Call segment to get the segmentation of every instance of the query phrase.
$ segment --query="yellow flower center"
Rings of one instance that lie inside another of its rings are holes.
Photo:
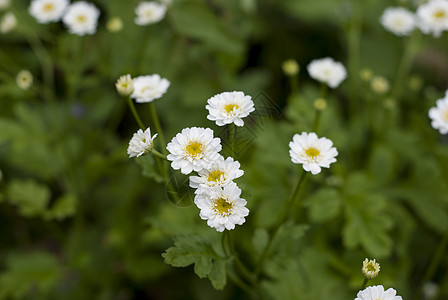
[[[447,123],[448,121],[448,108],[445,112],[444,117],[444,119]]]
[[[191,141],[186,147],[185,149],[186,155],[194,158],[201,154],[202,154],[204,146],[203,144],[197,141]]]
[[[446,17],[446,15],[445,11],[442,10],[438,10],[440,11],[436,11],[434,14],[434,17],[437,19],[441,19]]]
[[[314,159],[318,156],[320,155],[319,149],[318,151],[316,148],[307,148],[309,149],[305,150],[305,154],[309,157]]]
[[[47,12],[50,12],[54,10],[54,5],[51,3],[47,3],[49,4],[44,5],[43,10]]]
[[[76,19],[78,23],[86,23],[87,19],[84,15],[78,15]]]
[[[208,174],[207,181],[212,182],[217,182],[221,180],[221,178],[225,179],[225,173],[223,171],[219,170],[213,170]]]
[[[225,109],[227,113],[231,113],[234,109],[238,109],[239,107],[238,105],[234,104],[228,104],[224,106],[224,110]]]
[[[232,207],[233,209],[233,203],[228,200],[227,198],[221,198],[221,197],[213,201],[213,207],[214,211],[218,213],[222,216],[228,216],[231,212]]]
[[[365,267],[368,272],[376,272],[377,270],[375,265],[371,262],[370,262],[365,266],[367,267]]]

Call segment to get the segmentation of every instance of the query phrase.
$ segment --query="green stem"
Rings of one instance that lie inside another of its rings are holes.
[[[317,109],[315,109],[315,117],[313,123],[312,130],[313,132],[317,132],[318,128],[319,128],[320,119],[321,115],[321,110]]]
[[[369,280],[370,279],[365,278],[363,282],[361,290],[365,289]]]
[[[156,131],[160,140],[162,151],[166,156],[167,153],[166,146],[166,142],[164,136],[161,126],[158,116],[158,115],[153,102],[150,102],[149,105],[150,112],[152,120],[153,120]]]
[[[151,153],[158,157],[159,157],[167,161],[168,161],[166,155],[163,154],[159,152],[153,148],[152,150],[151,148]]]
[[[146,130],[146,128],[141,120],[133,102],[132,98],[130,97],[128,97],[128,104],[131,110],[133,115],[139,126],[142,130]]]
[[[227,234],[227,236],[230,252],[234,258],[235,264],[241,273],[247,280],[253,284],[255,283],[254,278],[252,274],[240,260],[238,254],[235,249],[233,238],[230,232],[226,230],[225,234]]]
[[[350,116],[356,116],[357,107],[359,80],[358,76],[354,75],[359,71],[360,51],[360,47],[362,19],[361,8],[357,0],[351,2],[353,9],[353,15],[351,21],[349,25],[348,36],[348,68],[349,74],[353,74],[349,77],[350,89],[349,98],[350,112]]]
[[[246,294],[250,296],[251,299],[257,299],[252,291],[251,287],[249,286],[245,283],[235,274],[234,274],[233,270],[229,270],[228,275],[230,280],[243,290]]]
[[[231,156],[234,157],[235,157],[235,146],[236,132],[236,128],[234,123],[231,123],[229,126],[229,141],[231,148]]]

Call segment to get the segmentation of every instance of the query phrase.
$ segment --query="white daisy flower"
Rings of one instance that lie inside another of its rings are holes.
[[[199,176],[190,176],[190,187],[197,189],[194,193],[201,193],[205,190],[212,187],[216,186],[223,187],[227,185],[237,178],[241,177],[244,173],[244,171],[239,169],[241,164],[237,161],[236,161],[231,157],[229,157],[225,160],[221,157],[212,163],[210,167],[199,172]]]
[[[156,23],[162,20],[166,13],[166,5],[162,4],[152,1],[145,1],[139,3],[139,5],[135,8],[135,12],[137,16],[135,19],[135,23],[142,26],[151,24]]]
[[[369,280],[376,278],[380,271],[380,267],[379,263],[377,263],[375,259],[371,260],[370,260],[366,258],[363,262],[363,265],[361,270],[364,277]]]
[[[3,33],[7,33],[13,30],[17,25],[17,19],[15,15],[11,12],[7,12],[2,18],[0,22],[0,32]]]
[[[0,10],[2,10],[8,8],[10,4],[10,0],[0,0]]]
[[[171,83],[166,79],[161,77],[157,74],[152,75],[140,76],[134,78],[134,90],[131,96],[136,102],[141,103],[151,102],[156,99],[161,98],[165,94],[167,90]]]
[[[60,20],[66,8],[69,4],[69,0],[33,0],[29,8],[29,12],[37,21],[39,23],[45,24],[51,22],[56,22]]]
[[[27,70],[22,70],[17,74],[16,79],[16,83],[19,88],[23,90],[26,90],[30,88],[33,82],[33,76],[31,72]]]
[[[398,36],[405,36],[409,35],[414,29],[416,24],[414,14],[410,11],[402,7],[388,7],[383,13],[380,18],[380,22],[385,29],[390,32]]]
[[[417,17],[417,25],[423,33],[428,34],[433,34],[434,37],[440,37],[442,32],[448,30],[448,1],[444,0],[433,0],[419,6],[416,13]]]
[[[292,162],[298,164],[302,164],[305,171],[310,171],[314,175],[321,173],[321,167],[329,168],[330,164],[336,162],[336,157],[338,153],[335,147],[332,147],[334,142],[324,137],[320,138],[313,132],[309,133],[303,132],[300,135],[296,133],[293,137],[293,141],[289,143],[290,150],[289,152]]]
[[[396,292],[397,291],[392,288],[387,289],[389,290],[384,291],[384,287],[382,285],[379,285],[375,286],[370,286],[363,290],[358,292],[356,297],[355,300],[402,300],[402,296],[396,296]]]
[[[121,76],[120,77],[115,84],[117,90],[120,95],[125,96],[129,96],[134,90],[134,82],[130,74],[126,74]]]
[[[148,128],[144,131],[141,130],[143,129],[139,129],[136,133],[134,133],[129,143],[129,148],[128,146],[127,153],[128,153],[130,158],[133,157],[138,157],[146,153],[149,153],[153,147],[154,143],[154,139],[156,138],[158,134],[154,134],[152,137],[151,134],[150,128]]]
[[[242,92],[233,91],[235,92],[225,92],[216,95],[209,99],[208,99],[207,103],[206,108],[209,112],[207,119],[215,121],[218,126],[222,126],[233,123],[238,126],[243,126],[244,122],[241,118],[247,117],[251,112],[255,110],[253,101],[251,100],[251,96],[246,95]]]
[[[86,35],[91,35],[95,33],[97,28],[98,19],[100,15],[99,9],[94,5],[90,3],[81,1],[69,5],[63,17],[63,22],[68,28],[70,33],[76,34],[81,36]]]
[[[345,68],[342,63],[334,61],[331,57],[325,57],[327,58],[317,59],[312,61],[307,67],[308,72],[310,76],[314,79],[327,84],[329,87],[334,88],[338,87],[343,80],[347,78],[347,73]]]
[[[223,188],[217,187],[213,187],[206,192],[208,193],[196,194],[194,202],[200,210],[200,218],[207,221],[207,225],[216,229],[219,233],[226,229],[229,230],[235,229],[235,225],[242,225],[245,221],[244,217],[248,216],[249,211],[245,206],[247,203],[245,199],[240,198],[241,191],[234,182],[232,182]]]
[[[170,153],[167,157],[168,160],[172,161],[171,165],[173,169],[177,170],[180,169],[182,174],[190,174],[193,170],[197,172],[209,168],[212,163],[217,160],[220,156],[219,152],[222,148],[219,138],[213,138],[213,131],[209,128],[203,128],[193,127],[183,129],[182,132],[177,134],[166,147]]]
[[[445,96],[445,97],[436,101],[436,107],[433,107],[429,109],[429,116],[431,119],[431,124],[433,128],[438,130],[442,134],[447,134],[448,132],[448,90]]]

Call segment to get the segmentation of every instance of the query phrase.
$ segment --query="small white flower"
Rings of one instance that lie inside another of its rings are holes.
[[[380,18],[380,21],[383,27],[388,31],[398,36],[405,36],[409,35],[414,29],[416,25],[415,18],[414,14],[410,11],[404,8],[400,7],[388,7],[383,13]]]
[[[120,77],[117,81],[115,85],[117,90],[120,95],[124,96],[128,96],[133,93],[134,87],[134,82],[130,74],[126,74],[121,76]]]
[[[209,168],[199,171],[199,176],[190,176],[190,187],[198,189],[194,193],[202,193],[207,189],[216,186],[223,187],[231,183],[235,179],[241,177],[244,173],[244,171],[240,170],[240,163],[236,161],[231,157],[229,157],[225,160],[221,157],[211,164]]]
[[[156,23],[160,21],[164,18],[166,11],[166,5],[162,4],[152,1],[144,1],[139,3],[139,5],[135,8],[135,12],[137,16],[135,19],[135,23],[142,26],[151,24]]]
[[[8,8],[10,4],[10,0],[0,0],[0,10],[2,10]]]
[[[325,57],[327,58],[317,59],[312,61],[307,67],[308,72],[310,76],[314,79],[327,84],[329,87],[334,88],[338,87],[343,80],[347,78],[347,73],[345,68],[342,63],[334,61],[331,57]]]
[[[373,77],[371,81],[371,87],[374,92],[381,95],[386,93],[390,90],[390,86],[389,82],[386,78],[382,76],[377,75]]]
[[[7,12],[2,18],[0,22],[0,32],[3,33],[7,33],[13,30],[17,25],[17,19],[13,13],[11,12]]]
[[[148,128],[144,131],[141,130],[143,129],[139,129],[136,133],[134,133],[129,143],[129,148],[128,146],[127,153],[128,153],[130,158],[133,157],[138,157],[146,153],[150,152],[153,147],[154,141],[158,134],[154,134],[152,137],[151,134],[150,128]]]
[[[361,270],[363,275],[366,279],[370,280],[374,278],[378,275],[380,271],[380,267],[379,263],[377,263],[375,259],[371,260],[370,260],[366,258],[363,262],[363,265]]]
[[[220,156],[219,152],[222,148],[219,138],[213,138],[213,131],[209,128],[203,128],[193,127],[183,129],[182,132],[177,134],[166,147],[170,153],[167,157],[168,160],[172,161],[171,165],[173,169],[177,170],[180,169],[182,174],[190,174],[193,170],[197,172],[209,168],[212,163],[217,160]]]
[[[29,12],[37,21],[39,23],[45,24],[51,22],[55,22],[60,20],[66,8],[69,4],[69,0],[33,0],[29,8]]]
[[[171,83],[166,79],[161,77],[157,74],[152,75],[140,76],[134,78],[134,90],[131,96],[136,102],[141,103],[151,102],[156,99],[161,98],[165,94],[167,90]]]
[[[207,225],[216,229],[219,233],[226,229],[229,230],[235,229],[235,225],[242,225],[245,221],[244,217],[248,216],[249,211],[245,206],[247,203],[245,199],[240,198],[241,191],[234,182],[232,182],[223,188],[217,187],[210,188],[206,193],[196,194],[194,202],[200,210],[200,218],[207,221]]]
[[[417,25],[423,33],[428,34],[433,34],[434,37],[440,37],[442,32],[448,30],[448,1],[444,0],[433,0],[419,6],[416,13],[417,17]]]
[[[252,101],[250,96],[246,95],[242,92],[233,91],[235,92],[225,92],[216,95],[209,99],[208,99],[207,103],[206,108],[209,112],[207,119],[215,121],[218,126],[222,126],[233,123],[238,126],[243,126],[244,122],[241,118],[247,117],[251,112],[255,110],[253,101]]]
[[[447,134],[448,132],[448,90],[445,96],[445,97],[436,101],[436,107],[433,107],[429,109],[429,116],[431,119],[431,124],[433,128],[438,130],[442,134]]]
[[[30,88],[33,82],[33,76],[30,71],[26,70],[22,70],[17,74],[16,79],[16,83],[19,88],[23,90],[26,90]]]
[[[63,22],[68,28],[70,33],[76,34],[81,36],[86,35],[91,35],[95,33],[97,28],[98,19],[100,15],[99,9],[94,5],[90,3],[81,1],[69,5],[63,18]]]
[[[336,157],[338,153],[335,147],[332,147],[334,142],[324,137],[320,138],[313,132],[309,133],[303,132],[300,135],[296,133],[293,137],[293,141],[289,143],[290,150],[289,152],[293,163],[299,164],[303,164],[303,169],[306,171],[311,171],[312,174],[315,175],[321,172],[321,167],[329,168],[330,164],[336,162]]]
[[[353,300],[402,300],[402,296],[396,296],[396,292],[397,291],[392,288],[387,289],[389,290],[384,291],[384,287],[382,285],[379,285],[375,286],[370,286],[365,289],[358,292],[357,297]]]
[[[114,17],[110,19],[109,19],[107,23],[106,22],[106,27],[108,31],[113,32],[118,32],[122,30],[123,26],[123,21],[118,17]]]

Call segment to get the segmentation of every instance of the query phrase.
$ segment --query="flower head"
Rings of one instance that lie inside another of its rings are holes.
[[[51,22],[55,22],[60,20],[66,8],[69,4],[69,0],[33,0],[29,8],[29,12],[37,21],[39,23],[45,24]]]
[[[139,5],[135,8],[135,12],[137,16],[135,20],[135,23],[142,26],[151,24],[156,23],[162,20],[166,13],[166,5],[162,4],[152,1],[144,1],[139,3]]]
[[[216,95],[209,99],[208,99],[207,103],[206,108],[209,112],[207,119],[215,121],[218,126],[222,126],[233,123],[238,126],[243,126],[244,122],[241,118],[247,117],[251,112],[255,110],[253,101],[252,101],[250,96],[246,95],[242,92],[233,91],[235,92],[225,92]]]
[[[70,33],[76,34],[81,36],[86,35],[91,35],[95,33],[97,28],[97,24],[100,13],[99,9],[94,5],[90,3],[83,1],[79,1],[69,5],[63,17],[63,22],[68,28]]]
[[[315,175],[321,172],[321,167],[329,168],[330,164],[336,162],[336,157],[338,153],[335,147],[333,147],[333,142],[325,137],[320,138],[313,132],[309,133],[303,132],[300,135],[296,133],[293,137],[293,141],[289,143],[290,150],[289,152],[293,163],[302,164],[305,171],[311,171],[312,174]]]
[[[107,30],[111,32],[118,32],[122,30],[123,26],[123,21],[118,17],[113,17],[107,21],[106,26]]]
[[[17,19],[15,15],[11,12],[7,12],[2,18],[0,22],[0,32],[3,33],[7,33],[13,30],[17,25]]]
[[[171,83],[166,79],[161,77],[157,74],[152,75],[140,76],[134,78],[134,90],[131,96],[136,102],[141,103],[151,102],[156,99],[161,98],[165,94],[167,90]]]
[[[377,277],[378,274],[380,270],[380,266],[379,263],[377,263],[375,259],[371,260],[370,260],[366,258],[363,262],[363,265],[361,270],[363,275],[366,279],[370,280],[376,277]]]
[[[136,133],[134,133],[129,143],[129,148],[128,146],[127,153],[128,153],[130,158],[133,157],[138,157],[146,153],[150,152],[153,147],[154,141],[154,139],[158,136],[155,133],[152,137],[151,134],[150,128],[148,128],[144,131],[141,130],[143,129],[139,129]]]
[[[447,134],[448,132],[448,90],[445,96],[445,97],[436,101],[436,107],[434,107],[430,108],[429,112],[429,116],[431,119],[431,124],[433,128],[438,130],[442,134]]]
[[[245,199],[240,198],[241,191],[234,182],[232,182],[223,188],[217,186],[210,189],[205,193],[196,194],[194,202],[200,210],[200,215],[201,219],[206,220],[208,225],[220,232],[224,231],[225,229],[230,230],[234,229],[236,225],[242,225],[245,221],[244,217],[248,216],[249,211],[245,206],[247,203]]]
[[[197,172],[209,168],[211,164],[217,160],[220,156],[219,152],[222,148],[219,138],[213,138],[213,131],[209,128],[203,128],[193,127],[183,129],[182,132],[176,135],[167,146],[167,150],[171,153],[167,157],[168,160],[172,161],[171,165],[173,169],[177,170],[180,169],[182,174],[190,174],[193,170]]]
[[[292,59],[288,59],[282,63],[282,69],[284,73],[288,76],[294,76],[298,74],[300,70],[300,67],[296,60]]]
[[[417,17],[417,25],[423,33],[428,34],[432,34],[436,37],[440,37],[442,32],[448,30],[448,1],[444,0],[433,0],[419,6],[416,13]]]
[[[120,77],[115,84],[117,90],[120,95],[124,96],[128,96],[133,93],[134,87],[134,82],[130,74],[126,74],[121,76]]]
[[[327,57],[321,59],[313,60],[307,67],[308,72],[312,78],[321,82],[326,83],[329,87],[334,88],[338,87],[343,80],[347,77],[347,73],[345,67],[339,62],[334,61],[331,57]]]
[[[0,0],[0,10],[2,10],[8,8],[10,4],[10,0]]]
[[[26,90],[30,88],[33,82],[33,76],[30,71],[26,70],[22,70],[17,74],[16,79],[16,83],[19,88],[23,90]]]
[[[390,88],[390,86],[389,82],[385,77],[376,75],[378,76],[374,76],[371,81],[371,87],[374,92],[378,94],[384,94],[388,92]]]
[[[410,11],[404,8],[400,7],[388,7],[383,13],[380,18],[380,21],[383,27],[388,31],[398,36],[406,36],[411,34],[415,27],[415,18],[414,14]]]
[[[356,297],[355,300],[402,300],[402,296],[396,296],[396,292],[397,291],[392,288],[387,289],[389,290],[384,291],[384,287],[382,285],[379,285],[375,286],[370,286],[365,289],[358,292]]]

